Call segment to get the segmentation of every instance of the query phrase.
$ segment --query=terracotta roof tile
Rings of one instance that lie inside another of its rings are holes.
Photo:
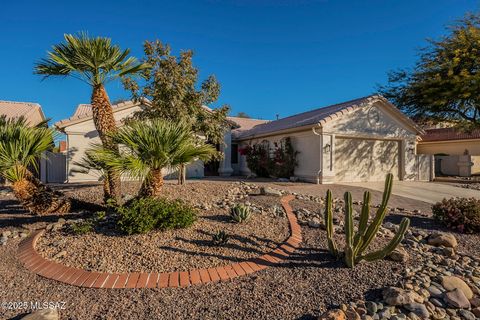
[[[35,125],[44,120],[45,118],[41,107],[38,103],[26,102],[8,101],[0,100],[0,115],[4,115],[8,118],[17,118],[23,116],[29,124]]]
[[[429,129],[425,130],[425,134],[421,136],[423,142],[436,141],[458,140],[473,139],[480,139],[480,129],[473,130],[472,132],[463,132],[458,130],[454,128],[438,128],[434,129]]]

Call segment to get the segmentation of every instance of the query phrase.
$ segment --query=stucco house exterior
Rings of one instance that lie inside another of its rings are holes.
[[[424,131],[383,97],[374,95],[302,113],[272,121],[244,118],[228,117],[233,126],[224,133],[224,145],[220,147],[224,154],[224,158],[215,168],[217,174],[222,176],[251,174],[244,156],[240,154],[239,150],[249,144],[262,143],[273,144],[286,137],[290,137],[294,149],[299,152],[297,159],[299,164],[295,170],[295,176],[300,180],[315,183],[328,183],[362,181],[383,181],[387,172],[392,172],[396,180],[429,180],[433,178],[432,157],[417,155],[417,145]],[[56,127],[66,134],[68,147],[67,158],[67,182],[94,181],[98,178],[92,173],[79,173],[74,170],[74,162],[80,160],[90,143],[100,141],[92,120],[90,105],[79,105],[71,118],[55,123]],[[115,119],[121,126],[122,120],[144,107],[141,103],[126,101],[113,106]],[[187,177],[203,178],[207,168],[200,160],[187,166]]]
[[[443,175],[447,175],[462,176],[466,177],[480,174],[480,129],[469,132],[462,132],[453,128],[432,128],[425,130],[425,134],[421,136],[422,140],[418,147],[418,153],[425,154],[435,155],[435,162],[436,174]]]

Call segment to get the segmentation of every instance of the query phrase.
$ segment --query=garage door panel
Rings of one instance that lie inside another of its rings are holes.
[[[399,173],[399,141],[383,140],[351,139],[349,138],[336,138],[335,143],[335,180],[341,182],[381,181],[384,180],[387,173],[393,173],[395,179],[398,179]]]

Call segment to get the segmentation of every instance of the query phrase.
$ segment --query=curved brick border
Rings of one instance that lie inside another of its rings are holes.
[[[41,276],[75,286],[97,288],[148,288],[181,287],[218,281],[224,281],[265,269],[283,260],[296,250],[302,240],[301,229],[289,203],[295,196],[288,195],[281,198],[281,203],[286,212],[292,234],[285,242],[270,253],[241,262],[215,268],[197,269],[181,272],[159,273],[141,273],[137,272],[127,273],[114,273],[92,272],[63,265],[46,259],[36,252],[35,247],[37,241],[43,235],[44,230],[35,231],[27,238],[20,243],[17,254],[19,259],[27,269]]]

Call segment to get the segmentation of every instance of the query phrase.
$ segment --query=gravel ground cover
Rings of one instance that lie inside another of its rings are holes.
[[[390,228],[395,228],[388,222],[398,223],[403,215],[412,217],[412,232],[404,245],[411,258],[404,262],[384,260],[368,264],[361,264],[352,270],[343,267],[342,263],[333,259],[326,250],[325,232],[320,225],[308,226],[314,215],[300,214],[305,220],[302,230],[304,241],[299,249],[285,262],[252,275],[238,278],[232,281],[178,289],[120,290],[102,290],[73,287],[43,278],[27,271],[16,259],[15,253],[23,232],[57,223],[59,218],[76,219],[78,215],[35,217],[24,213],[18,206],[9,192],[0,190],[0,233],[10,232],[8,239],[0,248],[0,294],[3,302],[65,302],[64,309],[59,310],[60,319],[298,319],[316,319],[329,308],[341,308],[361,313],[374,303],[375,309],[372,318],[377,314],[394,316],[405,306],[390,307],[384,301],[382,289],[389,286],[401,286],[403,290],[425,289],[426,285],[437,286],[440,275],[450,274],[464,277],[471,287],[479,275],[478,264],[480,238],[478,236],[454,234],[459,243],[452,258],[451,251],[429,245],[426,240],[433,231],[444,230],[431,219],[426,203],[393,196],[391,204],[394,208],[376,245],[380,245],[391,236]],[[240,187],[238,183],[217,181],[193,183],[189,186],[165,188],[171,198],[186,192],[181,188],[195,188],[200,195],[194,201],[199,208],[205,205],[220,210],[230,202],[239,200],[252,202],[254,206],[265,207],[265,213],[278,221],[284,221],[279,212],[269,205],[275,206],[270,198],[261,196],[233,200],[229,190]],[[288,190],[300,194],[291,203],[296,212],[306,210],[321,213],[322,203],[314,201],[316,196],[323,196],[326,187],[301,184],[283,184],[267,182],[258,182],[254,184]],[[61,188],[80,198],[101,201],[100,186]],[[458,311],[447,307],[445,300],[439,299],[444,307],[434,307],[430,314],[444,314],[453,319],[465,319],[468,310]],[[0,312],[0,319],[18,317],[29,310],[14,310],[2,308]],[[340,198],[345,186],[328,186],[334,189],[334,195]],[[354,188],[354,199],[361,199],[362,189]],[[431,309],[433,295],[422,302]],[[424,285],[419,285],[420,277],[431,277],[423,281]],[[342,224],[341,214],[338,214],[337,226]],[[378,198],[379,194],[374,194],[374,203]],[[368,320],[366,312],[361,318]]]

